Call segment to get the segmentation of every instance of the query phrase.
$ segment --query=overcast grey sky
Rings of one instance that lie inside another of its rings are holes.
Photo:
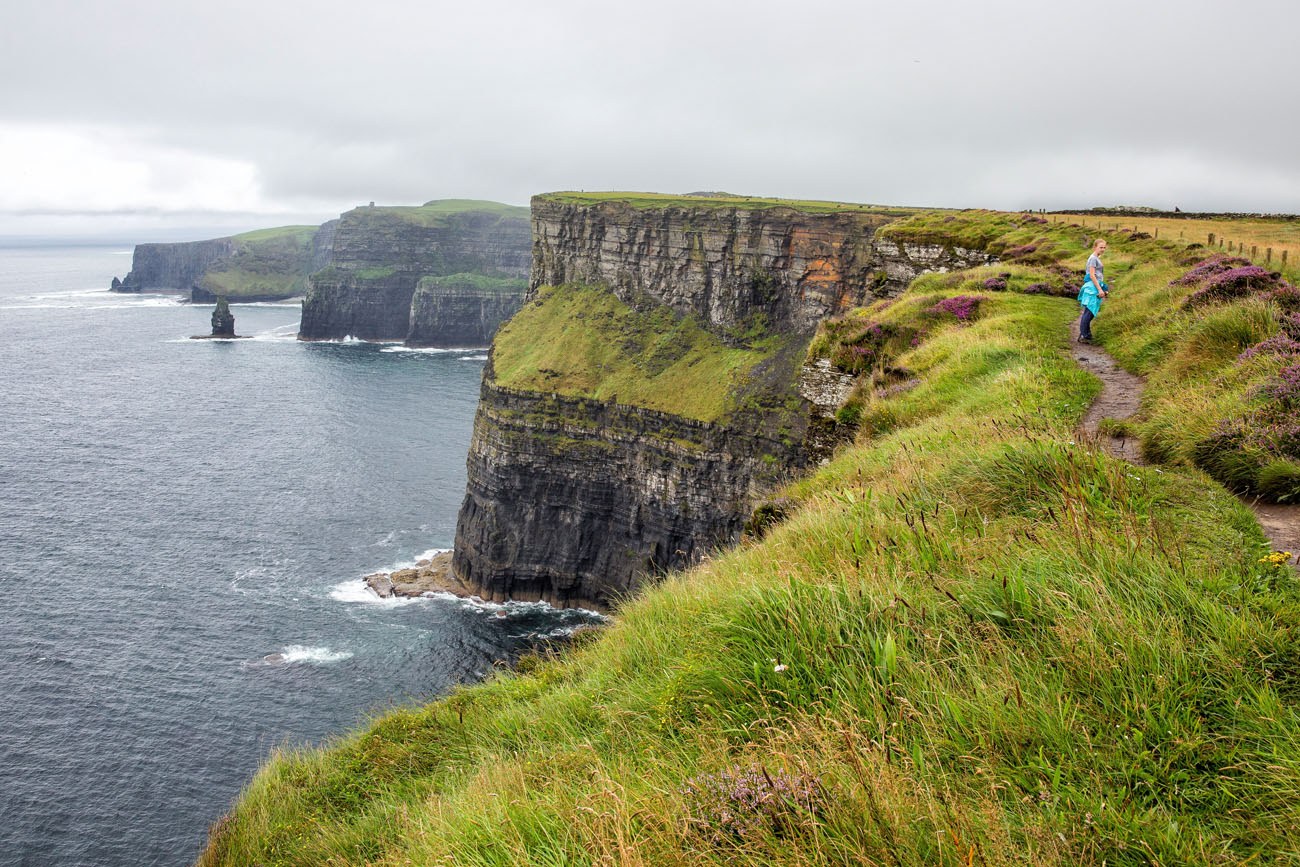
[[[648,3],[397,0],[209,0],[203,4],[138,0],[5,0],[0,24],[0,233],[108,232],[127,239],[191,226],[240,228],[323,220],[360,202],[417,203],[431,198],[472,197],[524,204],[533,193],[562,189],[702,190],[893,204],[1012,208],[1140,204],[1201,210],[1300,212],[1299,2],[1278,0],[1079,3],[935,0],[882,2],[663,0]]]

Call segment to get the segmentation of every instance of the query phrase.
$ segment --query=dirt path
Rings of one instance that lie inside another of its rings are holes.
[[[1141,457],[1139,441],[1135,438],[1109,436],[1098,431],[1102,418],[1126,419],[1138,412],[1144,380],[1120,368],[1111,356],[1098,346],[1071,342],[1072,355],[1080,366],[1097,376],[1103,383],[1103,391],[1089,409],[1080,426],[1084,436],[1094,440],[1109,454],[1139,465],[1148,463]],[[1263,503],[1242,497],[1243,503],[1253,510],[1274,550],[1293,552],[1293,565],[1300,573],[1300,505],[1286,505]],[[1072,342],[1077,338],[1077,320],[1071,327]]]

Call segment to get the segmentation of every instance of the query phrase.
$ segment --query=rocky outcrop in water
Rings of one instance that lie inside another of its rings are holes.
[[[304,302],[299,339],[316,340],[352,337],[370,340],[406,340],[413,330],[412,302],[422,279],[467,274],[499,279],[526,279],[531,245],[526,211],[484,202],[468,202],[459,207],[433,201],[419,208],[363,207],[342,214],[330,243],[332,265],[311,276]],[[437,286],[430,283],[428,296],[418,317],[416,342],[423,346],[449,335],[456,341],[450,345],[466,345],[468,339],[430,322],[424,308],[437,306]],[[470,318],[463,308],[454,315],[479,321],[494,317],[483,310]],[[483,345],[487,341],[476,337],[467,345]]]
[[[226,298],[222,296],[217,299],[215,308],[211,316],[212,336],[217,337],[235,337],[234,325],[235,319],[231,312]]]

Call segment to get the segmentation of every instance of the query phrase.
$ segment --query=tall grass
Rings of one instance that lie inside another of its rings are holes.
[[[869,398],[868,410],[892,421],[863,429],[857,443],[785,492],[798,508],[760,541],[727,552],[632,599],[603,635],[422,707],[393,712],[322,750],[283,750],[275,755],[212,834],[200,864],[719,865],[1223,864],[1288,862],[1300,858],[1300,679],[1300,597],[1290,572],[1259,561],[1264,537],[1247,511],[1197,470],[1132,468],[1075,439],[1074,428],[1098,385],[1067,356],[1066,325],[1078,308],[1069,300],[1006,292],[989,293],[973,323],[928,321],[925,311],[953,288],[929,280],[894,304],[873,307],[867,316],[926,336],[891,359],[921,380],[909,391]],[[747,809],[789,780],[816,780],[817,797],[767,808],[735,834],[719,809]],[[763,782],[706,803],[698,795],[716,781],[744,778]]]

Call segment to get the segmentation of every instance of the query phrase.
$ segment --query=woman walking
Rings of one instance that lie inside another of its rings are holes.
[[[1099,313],[1102,299],[1108,297],[1108,286],[1104,281],[1104,267],[1100,257],[1105,253],[1108,247],[1107,241],[1099,237],[1094,244],[1092,253],[1087,261],[1086,272],[1087,278],[1078,295],[1078,299],[1083,309],[1079,323],[1079,343],[1092,343],[1091,322]]]

